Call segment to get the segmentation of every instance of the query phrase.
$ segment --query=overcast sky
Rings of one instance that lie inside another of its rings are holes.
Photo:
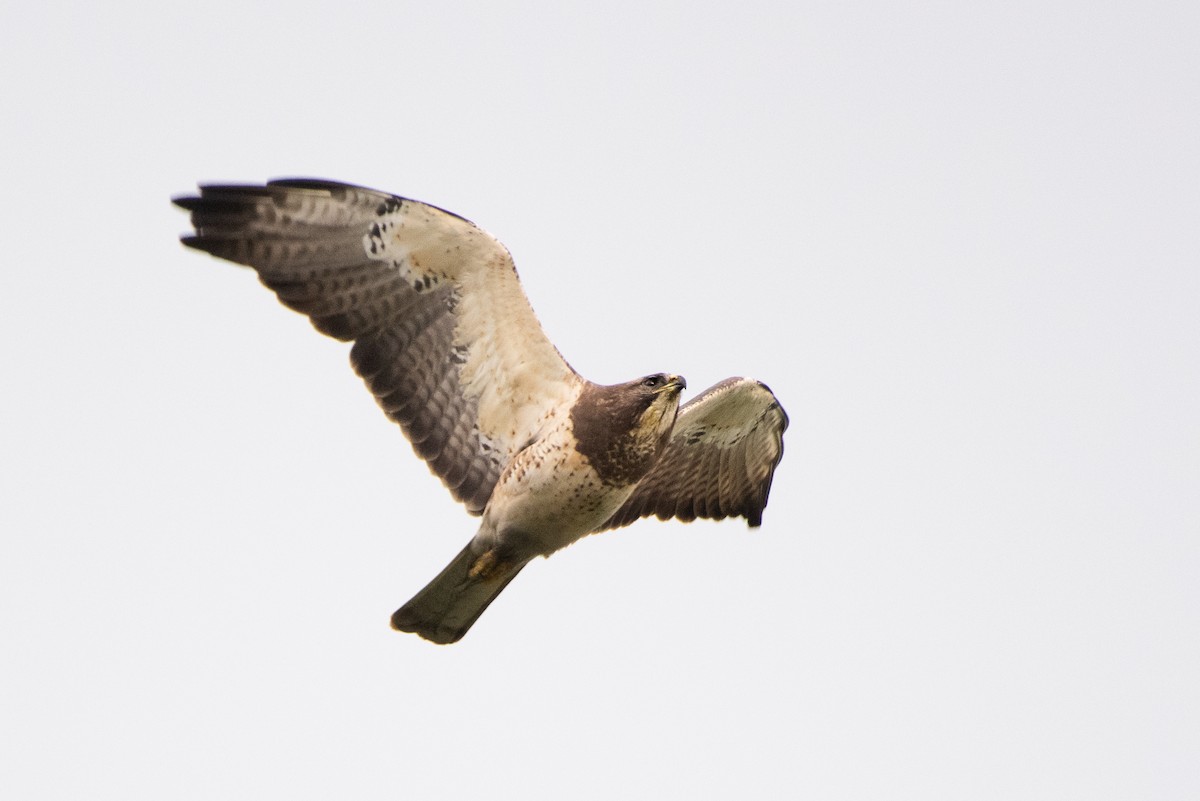
[[[0,395],[0,626],[5,640],[0,697],[0,786],[20,799],[454,798],[1194,799],[1200,790],[1200,134],[1200,6],[1182,2],[419,4],[13,4],[0,37],[5,99],[0,294],[5,389]],[[509,246],[546,332],[581,374],[606,384],[661,370],[686,375],[692,394],[730,375],[754,376],[773,387],[792,419],[763,526],[647,522],[589,539],[526,569],[460,644],[443,648],[390,630],[387,618],[462,548],[476,524],[434,479],[347,366],[347,346],[322,337],[242,270],[178,246],[187,218],[168,202],[203,181],[254,181],[311,175],[365,184],[434,203],[470,218]]]

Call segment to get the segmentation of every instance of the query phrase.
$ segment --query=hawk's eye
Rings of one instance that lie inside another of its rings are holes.
[[[645,378],[642,382],[643,386],[653,389],[662,386],[664,382],[664,377],[661,375],[656,375]]]

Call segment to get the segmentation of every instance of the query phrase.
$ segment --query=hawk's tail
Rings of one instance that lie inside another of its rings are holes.
[[[509,562],[497,558],[495,551],[487,551],[480,555],[470,542],[437,577],[392,615],[391,624],[395,630],[415,633],[435,643],[448,644],[460,640],[488,606],[529,561]]]

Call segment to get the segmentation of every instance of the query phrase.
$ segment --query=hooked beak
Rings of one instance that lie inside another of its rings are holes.
[[[679,392],[687,388],[687,382],[682,376],[676,375],[670,375],[663,386],[661,391],[673,390]]]

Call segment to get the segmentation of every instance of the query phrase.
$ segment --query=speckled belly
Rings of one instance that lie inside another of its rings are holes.
[[[557,432],[519,454],[501,476],[485,511],[481,534],[486,531],[491,534],[494,544],[514,547],[522,553],[547,555],[568,545],[599,527],[620,507],[633,491],[634,486],[618,487],[604,484],[582,455],[575,450],[567,437]]]

